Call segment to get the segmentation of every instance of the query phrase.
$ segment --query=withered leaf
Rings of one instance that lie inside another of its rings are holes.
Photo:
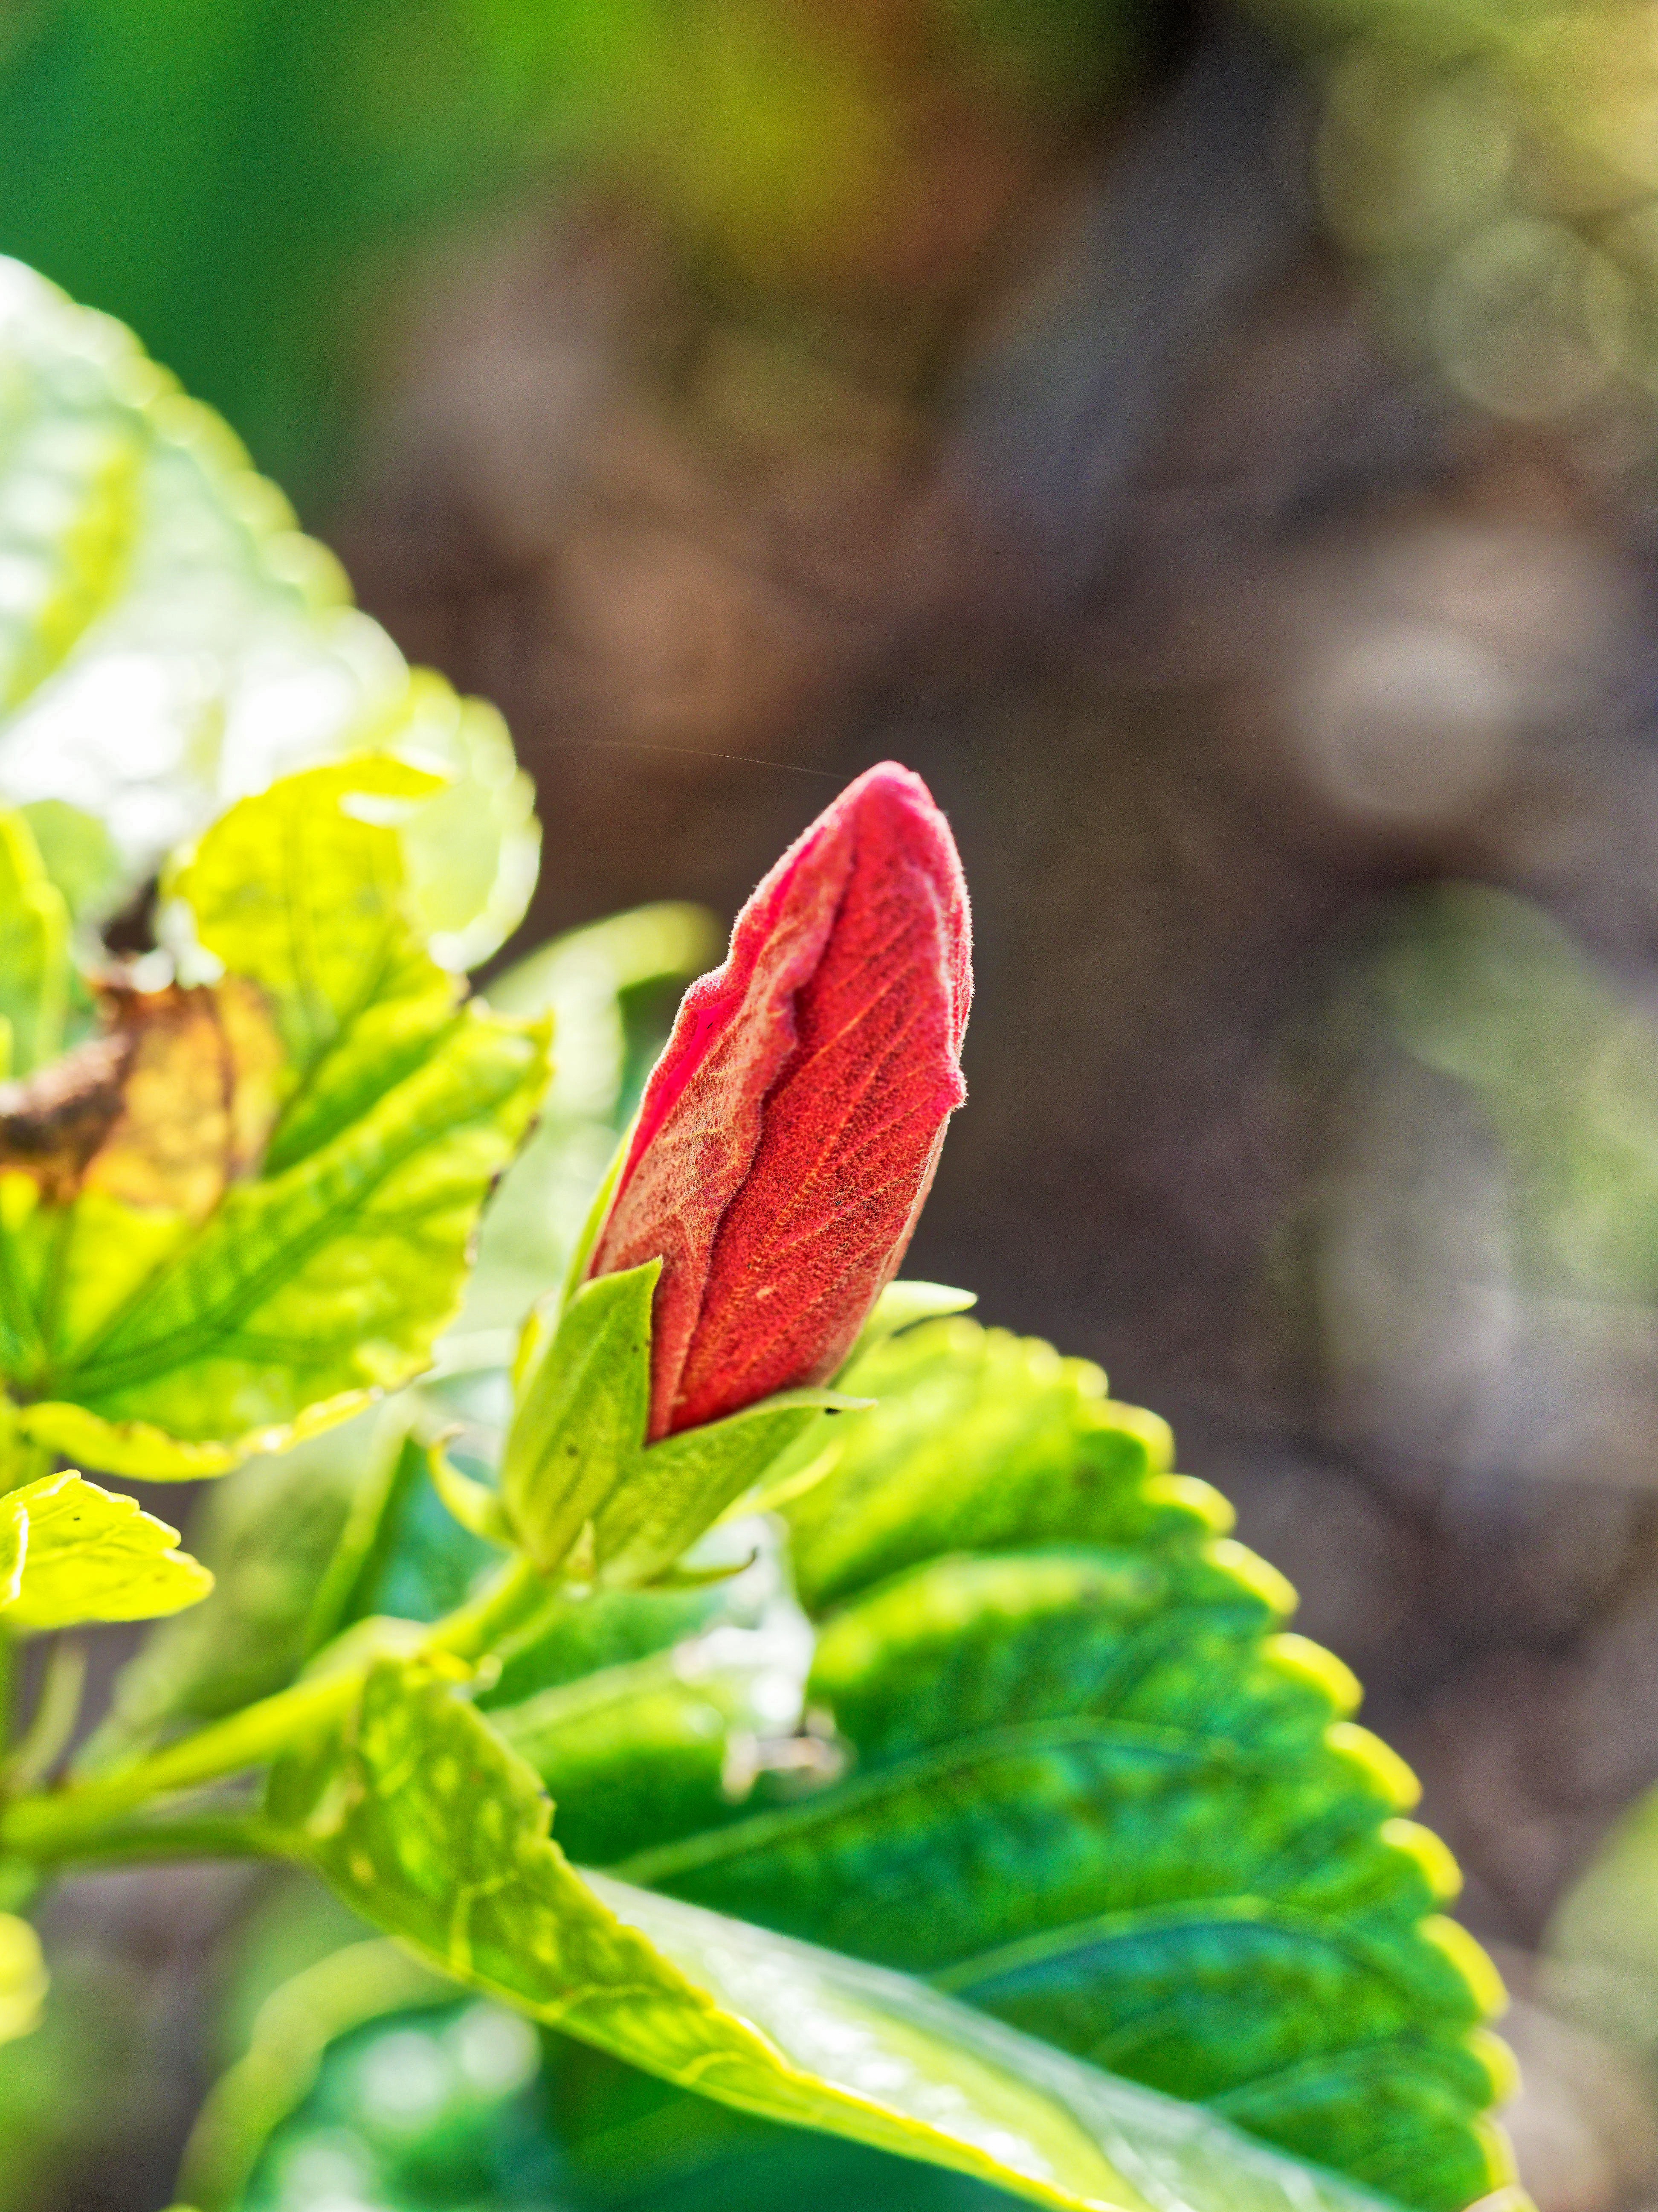
[[[100,994],[108,1029],[24,1082],[0,1085],[0,1168],[23,1169],[38,1181],[47,1202],[61,1206],[93,1189],[134,1207],[163,1208],[200,1222],[214,1210],[228,1184],[257,1168],[275,1120],[282,1049],[258,989],[242,979],[229,977],[216,985],[143,991],[116,982]]]

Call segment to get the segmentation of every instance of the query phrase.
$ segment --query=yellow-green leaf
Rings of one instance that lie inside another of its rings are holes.
[[[28,1923],[12,1915],[0,1913],[0,2044],[28,2033],[37,2023],[48,1984],[37,1936]]]
[[[43,1401],[24,1416],[32,1434],[59,1443],[75,1421],[56,1411],[64,1400],[98,1419],[104,1463],[123,1471],[122,1437],[133,1436],[146,1471],[158,1476],[204,1473],[199,1453],[168,1466],[153,1431],[185,1443],[275,1446],[408,1379],[428,1363],[432,1342],[459,1303],[472,1228],[492,1181],[509,1159],[545,1082],[544,1038],[468,1009],[451,1020],[426,1058],[336,1134],[281,1173],[233,1186],[209,1223],[107,1321],[54,1362]],[[105,1216],[70,1247],[63,1304],[69,1308],[121,1229]]]
[[[38,1480],[0,1498],[0,1626],[13,1632],[36,1632],[90,1622],[145,1620],[177,1612],[204,1597],[214,1582],[208,1569],[177,1549],[178,1532],[141,1510],[134,1498],[101,1489],[71,1471]]]
[[[25,1076],[55,1054],[61,1044],[69,986],[69,915],[64,898],[48,877],[29,824],[20,811],[0,808],[0,1038],[5,1045],[0,1078]]]
[[[443,780],[387,754],[369,755],[287,777],[267,792],[234,805],[167,873],[163,888],[186,908],[201,945],[230,971],[264,991],[288,1053],[289,1088],[298,1087],[347,1031],[376,1008],[416,1000],[440,1024],[453,1010],[453,982],[430,958],[413,921],[398,825],[417,805],[441,790]]]
[[[479,1209],[523,1135],[547,1082],[547,1025],[507,1021],[459,999],[459,986],[430,957],[408,903],[404,854],[396,828],[375,815],[422,799],[434,780],[384,756],[296,775],[237,805],[171,876],[172,896],[205,955],[228,971],[216,984],[137,996],[119,1031],[77,1048],[87,1074],[78,1091],[71,1054],[17,1103],[0,1157],[0,1355],[26,1435],[111,1471],[175,1480],[223,1471],[254,1449],[279,1449],[420,1372],[459,1303]],[[111,1070],[107,1053],[126,1036],[136,1041]],[[93,1150],[70,1141],[95,1122]]]

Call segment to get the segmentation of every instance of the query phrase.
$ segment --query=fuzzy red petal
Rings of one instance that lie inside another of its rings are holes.
[[[857,780],[781,858],[738,916],[726,962],[688,992],[669,1044],[648,1085],[617,1195],[595,1252],[594,1274],[664,1259],[653,1316],[652,1437],[719,1418],[777,1389],[825,1380],[839,1365],[907,1246],[932,1175],[947,1117],[964,1096],[958,1057],[972,993],[966,889],[949,829],[918,777],[884,763]]]

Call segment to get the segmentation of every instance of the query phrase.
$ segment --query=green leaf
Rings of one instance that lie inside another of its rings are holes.
[[[355,1581],[401,1455],[406,1415],[401,1398],[274,1456],[255,1456],[218,1483],[198,1503],[191,1528],[193,1547],[216,1577],[214,1590],[202,1605],[157,1627],[118,1677],[112,1710],[76,1764],[94,1765],[143,1750],[173,1729],[216,1720],[288,1685],[310,1656],[316,1626],[331,1631],[355,1617],[335,1579]]]
[[[46,1976],[38,1941],[29,1924],[12,1915],[0,1913],[0,2044],[13,2040],[29,2033],[37,2023],[46,1988]]]
[[[742,2111],[815,2127],[980,2176],[1041,2204],[1138,2212],[1174,2204],[1197,2212],[1355,2212],[1376,2202],[1343,2182],[1283,2161],[1211,2117],[1104,2076],[908,1980],[572,1868],[547,1834],[550,1808],[533,1773],[446,1682],[427,1670],[378,1667],[345,1723],[282,1763],[271,1778],[268,1810],[343,1899],[442,1971],[630,2062]]]
[[[240,2203],[254,2158],[270,2129],[300,2105],[314,2081],[331,2041],[379,2014],[446,1995],[446,1984],[383,1937],[344,1944],[295,1975],[270,1996],[254,2016],[247,2051],[215,2085],[191,2132],[178,2179],[203,2204],[227,2211]]]
[[[570,1299],[520,1395],[502,1460],[502,1500],[523,1546],[544,1573],[562,1564],[587,1523],[601,1513],[621,1483],[635,1481],[643,1449],[649,1402],[652,1302],[661,1262],[654,1261],[586,1283]]]
[[[1282,1630],[1294,1595],[1275,1572],[1224,1535],[1225,1508],[1201,1486],[1169,1474],[1163,1426],[1107,1401],[1099,1371],[1037,1345],[950,1319],[876,1346],[843,1378],[878,1401],[873,1412],[829,1428],[828,1469],[786,1504],[800,1594],[823,1623],[806,1703],[834,1719],[852,1762],[846,1777],[737,1818],[711,1790],[670,1836],[637,1821],[626,1878],[914,1974],[1087,2061],[1212,2110],[1261,2137],[1430,2212],[1455,2212],[1509,2178],[1509,2155],[1487,2115],[1509,2083],[1507,2058],[1481,2025],[1501,2001],[1496,1976],[1473,1942],[1440,1915],[1456,1876],[1443,1846],[1402,1817],[1417,1792],[1400,1761],[1351,1721],[1358,1686],[1331,1656]],[[601,1801],[620,1778],[590,1757],[583,1787]],[[637,1741],[625,1713],[610,1724],[619,1747]],[[559,1747],[542,1735],[537,1759],[555,1772]]]
[[[173,879],[204,948],[233,969],[216,992],[158,996],[155,1065],[138,1057],[112,1133],[66,1195],[21,1154],[0,1185],[0,1339],[25,1435],[57,1451],[118,1472],[165,1478],[214,1473],[315,1432],[428,1365],[435,1340],[458,1308],[479,1208],[527,1127],[547,1079],[545,1030],[457,1004],[457,987],[428,956],[408,915],[397,833],[361,810],[418,795],[429,781],[402,763],[373,758],[297,776],[231,810]],[[227,1109],[219,1066],[227,1051],[248,1070]],[[191,1054],[213,1077],[198,1107]],[[187,1143],[189,1112],[203,1116],[200,1146]]]
[[[428,1058],[332,1137],[284,1170],[231,1188],[206,1226],[159,1268],[142,1274],[114,1314],[53,1358],[22,1423],[33,1438],[115,1469],[161,1476],[216,1472],[346,1415],[373,1392],[396,1387],[428,1363],[432,1344],[458,1304],[477,1210],[527,1122],[545,1075],[543,1041],[468,1009],[449,1024]],[[76,1320],[100,1292],[95,1255],[114,1241],[107,1216],[77,1228],[67,1265],[64,1310]]]
[[[367,755],[286,778],[267,792],[234,805],[163,877],[163,891],[185,907],[201,946],[231,972],[260,987],[288,1055],[285,1084],[295,1091],[374,1013],[382,1031],[392,1020],[415,1056],[453,1011],[454,985],[430,957],[413,922],[398,823],[442,787],[442,779],[387,755]],[[287,1150],[305,1149],[287,1131]]]
[[[793,1789],[821,1762],[836,1770],[836,1747],[799,1734],[813,1640],[810,1626],[780,1583],[782,1563],[762,1550],[769,1530],[755,1528],[758,1553],[726,1583],[733,1614],[741,1602],[741,1585],[769,1591],[761,1607],[744,1606],[750,1626],[726,1619],[671,1647],[616,1663],[491,1710],[492,1725],[533,1765],[559,1807],[560,1843],[573,1857],[597,1864],[616,1861],[644,1835],[665,1838],[742,1817],[749,1804]]]
[[[707,1629],[732,1626],[757,1627],[780,1589],[782,1568],[776,1557],[775,1531],[767,1528],[756,1532],[763,1556],[755,1562],[745,1531],[727,1527],[713,1534],[698,1548],[699,1559],[718,1550],[728,1565],[747,1568],[716,1581],[670,1588],[567,1590],[544,1616],[534,1638],[504,1656],[499,1681],[479,1698],[485,1706],[518,1705],[543,1691],[568,1685],[697,1640]]]
[[[104,823],[82,809],[60,799],[47,799],[32,802],[19,810],[33,835],[48,878],[62,895],[73,923],[99,919],[119,902],[122,888],[121,859]]]
[[[41,1478],[0,1498],[0,1624],[13,1633],[39,1632],[89,1622],[147,1620],[178,1612],[204,1597],[213,1586],[213,1576],[198,1562],[177,1550],[178,1532],[140,1510],[136,1498],[103,1490],[71,1472]]]
[[[117,324],[78,307],[15,262],[0,262],[0,549],[11,581],[0,629],[0,793],[15,801],[66,800],[105,821],[121,854],[127,890],[136,890],[169,849],[201,830],[231,799],[298,769],[372,749],[390,751],[443,775],[444,792],[409,824],[404,856],[421,926],[443,965],[459,971],[486,957],[520,920],[534,884],[538,842],[531,796],[498,714],[408,666],[382,630],[350,606],[345,580],[331,554],[300,535],[282,495],[253,473],[237,441],[210,410],[186,398]]]
[[[0,808],[0,1036],[5,1046],[0,1078],[26,1076],[57,1054],[62,1041],[70,981],[69,914],[64,896],[48,876],[27,818],[19,811]]]
[[[950,1551],[1045,1542],[1148,1543],[1219,1532],[1230,1524],[1230,1510],[1208,1486],[1169,1473],[1173,1440],[1157,1415],[1109,1401],[1098,1369],[965,1320],[944,1320],[909,1332],[843,1370],[842,1385],[881,1401],[878,1413],[832,1431],[838,1455],[834,1480],[805,1493],[791,1508],[798,1577],[810,1609],[817,1609],[919,1561]]]

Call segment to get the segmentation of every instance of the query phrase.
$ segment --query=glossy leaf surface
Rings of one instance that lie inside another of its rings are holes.
[[[1371,2200],[1345,2184],[1280,2161],[1209,2117],[1102,2076],[910,1982],[603,1877],[579,1875],[547,1834],[550,1809],[532,1772],[441,1678],[386,1664],[374,1672],[345,1725],[282,1763],[273,1775],[268,1808],[343,1899],[445,1971],[650,2071],[752,2113],[810,2124],[993,2179],[1038,2203],[1132,2212],[1354,2212]]]
[[[1505,2057],[1481,2026],[1501,1996],[1489,1963],[1440,1912],[1456,1881],[1443,1846],[1405,1819],[1415,1784],[1387,1748],[1351,1723],[1358,1688],[1338,1662],[1282,1628],[1294,1597],[1274,1571],[1226,1537],[1223,1501],[1170,1472],[1163,1425],[1107,1401],[1097,1370],[966,1321],[944,1321],[874,1346],[841,1379],[879,1401],[874,1411],[827,1428],[829,1468],[786,1504],[800,1592],[822,1624],[806,1702],[835,1721],[850,1765],[844,1778],[735,1816],[727,1790],[707,1789],[700,1810],[678,1799],[677,1838],[658,1810],[621,1866],[629,1879],[920,1976],[1096,2064],[1216,2110],[1258,2135],[1433,2212],[1455,2212],[1508,2178],[1507,2153],[1485,2116],[1509,2078]],[[588,1768],[584,1793],[602,1801],[647,1754],[645,1716],[612,1716],[613,1765]]]

